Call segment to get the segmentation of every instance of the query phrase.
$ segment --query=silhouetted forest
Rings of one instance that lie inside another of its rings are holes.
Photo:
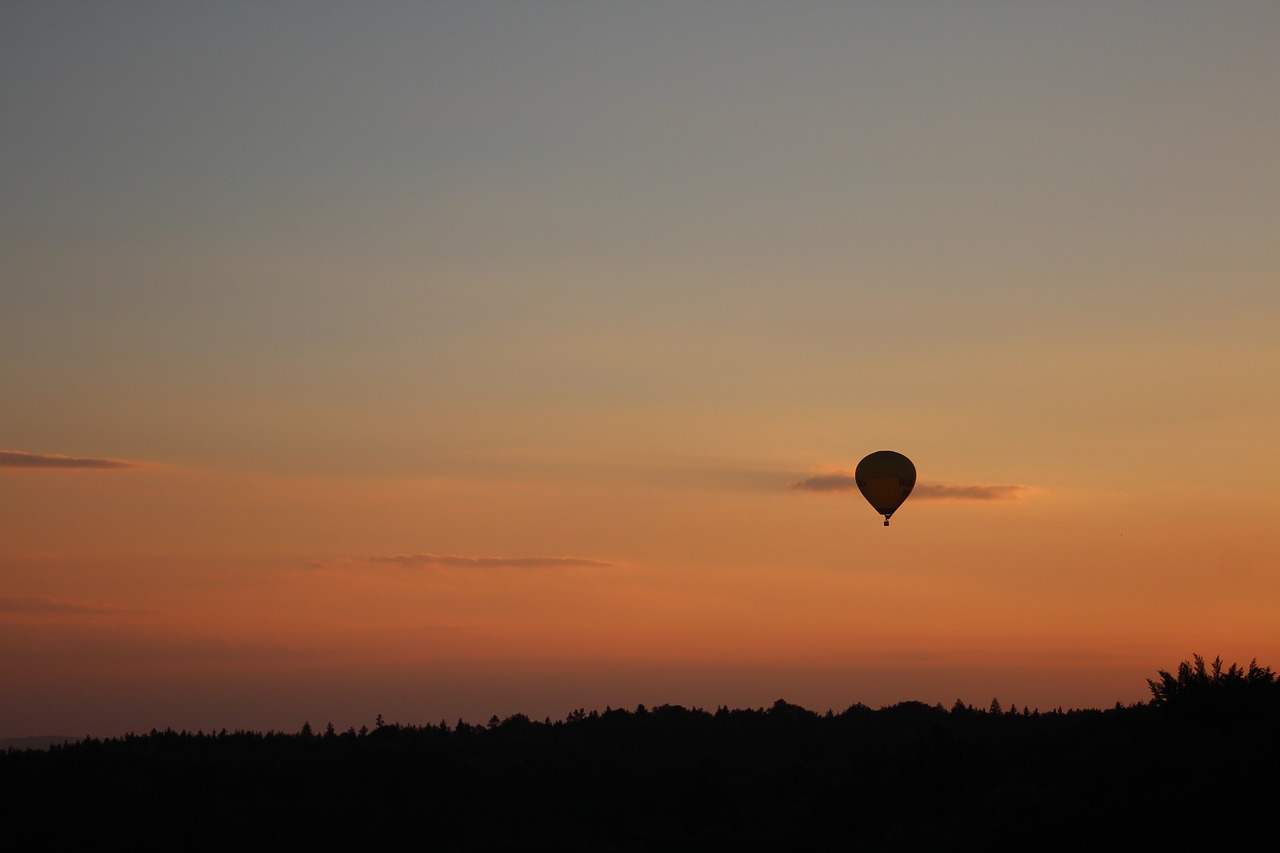
[[[430,850],[943,850],[1254,849],[1275,841],[1280,785],[1280,683],[1269,667],[1206,664],[1199,656],[1149,681],[1152,701],[1102,710],[1043,710],[904,702],[875,710],[862,705],[823,715],[780,700],[768,708],[712,711],[675,706],[571,712],[564,720],[536,722],[518,714],[482,725],[375,723],[372,729],[255,733],[162,731],[0,754],[0,782],[7,849],[65,849],[68,845],[191,848],[337,849],[375,846]]]

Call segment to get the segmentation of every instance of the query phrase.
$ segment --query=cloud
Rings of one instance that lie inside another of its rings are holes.
[[[303,647],[268,641],[239,641],[201,633],[191,629],[139,619],[128,625],[106,624],[101,620],[86,619],[73,627],[49,620],[43,624],[17,624],[0,620],[0,668],[17,672],[55,671],[66,674],[93,673],[96,677],[108,672],[146,672],[151,666],[171,664],[228,664],[248,669],[307,661],[339,658],[342,652],[336,639],[329,647]]]
[[[854,475],[841,473],[826,473],[812,476],[792,484],[791,488],[799,491],[822,492],[838,492],[857,491],[857,485]]]
[[[2,450],[0,454],[0,468],[45,468],[68,469],[123,469],[139,467],[139,463],[130,461],[96,458],[87,458],[50,454],[40,454],[9,450]]]
[[[918,484],[912,492],[911,498],[929,500],[968,500],[991,501],[1020,499],[1032,487],[1024,485],[990,485]]]
[[[0,595],[0,613],[49,615],[54,614],[93,615],[127,615],[144,613],[145,611],[105,604],[69,602],[40,596],[10,596]]]
[[[443,555],[426,553],[369,557],[363,561],[372,564],[389,564],[412,568],[474,568],[479,569],[502,568],[554,568],[577,567],[613,567],[615,563],[600,560],[574,557],[507,557],[485,556]]]
[[[911,493],[911,500],[966,500],[989,501],[1019,499],[1032,488],[1025,485],[947,484],[918,483]],[[811,476],[790,485],[793,490],[819,493],[846,492],[857,491],[856,479],[852,473],[840,472],[828,472]]]

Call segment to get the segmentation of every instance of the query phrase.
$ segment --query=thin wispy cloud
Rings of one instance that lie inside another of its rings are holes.
[[[12,596],[0,595],[0,614],[67,615],[92,615],[101,616],[141,614],[145,611],[108,604],[64,601],[41,596]]]
[[[518,568],[538,569],[543,568],[594,567],[602,568],[616,566],[612,562],[594,559],[574,557],[516,557],[448,555],[424,553],[368,557],[362,561],[369,564],[396,565],[408,568],[469,568],[473,569]]]
[[[990,485],[930,484],[926,483],[917,485],[912,491],[911,498],[929,500],[966,500],[989,501],[1018,500],[1031,490],[1030,486],[1013,484],[1007,485]]]
[[[90,458],[51,454],[41,454],[10,450],[2,450],[0,454],[0,468],[45,469],[125,469],[139,467],[140,463],[131,461],[101,458]]]
[[[857,491],[857,484],[854,475],[841,473],[826,473],[812,476],[792,484],[791,488],[799,491],[816,492],[840,492]]]
[[[918,483],[911,493],[911,500],[956,500],[989,501],[1016,500],[1021,498],[1033,488],[1025,485],[950,484]],[[856,492],[858,488],[854,474],[845,472],[825,472],[808,477],[790,485],[793,490],[815,493],[833,493]]]

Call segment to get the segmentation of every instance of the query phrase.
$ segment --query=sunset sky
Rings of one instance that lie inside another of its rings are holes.
[[[801,2],[7,3],[0,20],[0,736],[315,726],[564,715],[579,707],[766,705],[780,698],[820,711],[909,700],[1087,708],[1147,698],[1145,679],[1195,653],[1280,666],[1280,4],[1272,2]],[[884,448],[909,455],[921,482],[888,528],[845,479],[863,455]]]

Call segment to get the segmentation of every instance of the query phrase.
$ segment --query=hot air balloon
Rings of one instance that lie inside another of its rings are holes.
[[[869,454],[858,463],[855,472],[855,479],[859,490],[876,511],[885,517],[884,526],[888,526],[890,517],[908,497],[916,482],[916,472],[914,464],[905,456],[894,451],[882,450]]]

